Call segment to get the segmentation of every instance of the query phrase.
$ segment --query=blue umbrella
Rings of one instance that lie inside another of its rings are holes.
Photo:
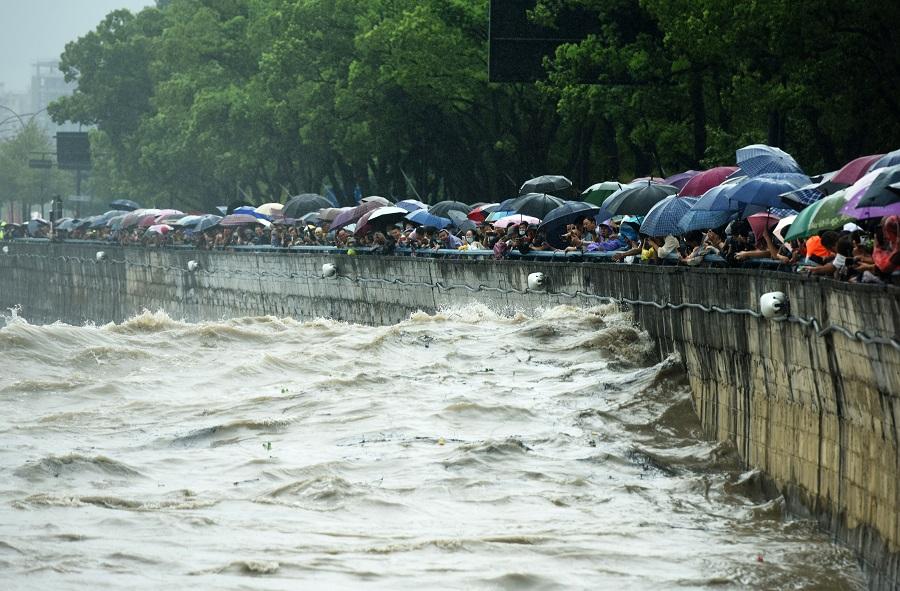
[[[125,199],[113,200],[109,205],[111,209],[123,211],[132,211],[142,208],[139,204],[131,200]]]
[[[640,227],[641,232],[650,236],[664,236],[680,233],[679,223],[684,216],[696,202],[698,198],[684,197],[673,195],[655,204],[646,215]]]
[[[729,192],[734,186],[733,184],[721,184],[706,191],[694,205],[692,210],[717,211],[724,211],[733,212],[740,210],[741,204],[730,199]]]
[[[700,210],[692,208],[685,214],[679,222],[678,226],[681,231],[685,233],[696,230],[706,230],[712,228],[717,228],[726,224],[736,217],[736,213],[731,211],[717,210]]]
[[[891,166],[898,164],[900,164],[900,149],[899,149],[886,154],[876,161],[869,167],[868,171],[873,171],[879,168]]]
[[[544,232],[548,243],[560,249],[565,246],[562,242],[561,237],[566,225],[572,223],[580,217],[594,217],[601,209],[597,206],[589,203],[577,201],[568,201],[549,212],[540,225],[538,230]]]
[[[784,193],[791,191],[809,183],[809,178],[804,175],[796,174],[766,174],[747,178],[731,187],[726,193],[729,199],[743,203],[770,208],[776,207],[780,208],[784,206],[780,196]]]
[[[409,213],[406,217],[406,219],[416,224],[423,226],[431,226],[440,229],[442,229],[453,224],[450,219],[433,215],[424,210],[417,210]]]
[[[737,164],[746,176],[756,176],[769,173],[802,173],[802,169],[791,155],[778,148],[762,144],[753,144],[737,150],[736,155]]]
[[[212,214],[205,214],[196,223],[193,228],[193,232],[202,232],[219,224],[223,217]]]
[[[235,214],[239,214],[250,215],[260,219],[271,221],[271,217],[262,213],[256,211],[254,207],[250,206],[241,206],[234,209],[232,213]]]
[[[420,201],[412,199],[408,199],[397,202],[396,206],[406,210],[410,212],[422,209],[427,210],[428,206],[424,203]]]

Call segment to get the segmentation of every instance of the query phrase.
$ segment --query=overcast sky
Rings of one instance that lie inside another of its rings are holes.
[[[6,90],[20,92],[27,90],[29,86],[33,62],[58,59],[66,43],[73,40],[94,29],[104,16],[113,10],[121,8],[137,11],[146,6],[153,5],[153,0],[0,0],[0,81]]]

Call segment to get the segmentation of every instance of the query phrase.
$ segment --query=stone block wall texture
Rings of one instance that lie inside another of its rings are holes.
[[[0,257],[0,308],[20,307],[19,315],[32,322],[64,321],[70,323],[121,321],[145,310],[163,310],[173,318],[194,321],[269,314],[304,319],[323,317],[368,324],[393,324],[420,310],[428,312],[476,300],[500,311],[532,311],[557,305],[594,306],[598,301],[581,294],[756,310],[762,293],[782,290],[790,298],[792,314],[884,337],[900,336],[900,289],[846,284],[786,274],[744,270],[540,262],[381,257],[325,253],[227,252],[131,248],[112,246],[12,242]],[[634,305],[634,320],[656,341],[660,354],[679,351],[692,386],[694,407],[709,438],[732,442],[747,465],[762,470],[795,510],[816,516],[836,537],[857,550],[874,589],[900,588],[900,351],[886,344],[865,344],[836,333],[821,337],[799,324],[685,308],[677,310]],[[530,272],[542,272],[548,279],[546,292],[523,292]],[[335,263],[341,277],[321,278],[323,263]],[[187,270],[191,259],[201,264],[196,272]],[[105,251],[105,261],[96,261],[97,250]]]

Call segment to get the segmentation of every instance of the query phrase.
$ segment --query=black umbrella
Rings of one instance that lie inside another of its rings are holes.
[[[202,232],[206,230],[216,226],[223,219],[222,216],[218,216],[213,214],[207,214],[203,216],[196,222],[193,228],[194,232]]]
[[[900,193],[892,186],[900,182],[900,165],[894,165],[887,168],[878,175],[860,199],[857,207],[882,207],[894,204],[900,201]]]
[[[56,230],[61,231],[69,231],[73,229],[74,224],[81,220],[66,217],[59,220],[55,223]]]
[[[471,211],[472,207],[466,204],[456,201],[441,201],[429,207],[428,212],[429,213],[435,216],[449,218],[449,212],[454,210],[462,212],[467,215]]]
[[[109,207],[114,210],[125,211],[133,211],[142,207],[134,201],[126,199],[113,200],[115,201],[110,202]]]
[[[41,228],[50,225],[47,221],[41,218],[31,219],[27,224],[27,228],[28,234],[32,236],[36,235]]]
[[[332,207],[333,203],[323,196],[316,194],[308,193],[295,196],[289,198],[282,212],[285,217],[300,218],[309,213],[317,211],[324,208]]]
[[[556,175],[544,175],[529,180],[524,183],[520,189],[519,195],[524,195],[530,193],[546,193],[571,188],[572,182],[564,176]]]
[[[600,207],[589,203],[577,201],[567,201],[547,214],[540,225],[538,230],[544,232],[546,237],[547,242],[557,248],[562,248],[568,245],[562,241],[562,234],[564,234],[566,225],[573,223],[580,217],[593,217],[600,211]]]
[[[255,208],[256,206],[246,201],[242,200],[237,200],[228,204],[226,210],[226,214],[229,215],[233,213],[235,209],[242,207],[248,207]]]
[[[551,211],[564,204],[564,200],[554,196],[543,193],[528,193],[516,199],[510,203],[512,210],[519,214],[535,217],[543,220]]]
[[[467,231],[471,229],[473,230],[477,228],[477,224],[468,218],[466,214],[458,210],[450,210],[448,214],[453,223],[454,227],[461,231]]]
[[[612,195],[603,203],[603,209],[609,216],[620,215],[630,215],[641,216],[646,215],[653,206],[663,199],[678,192],[677,188],[671,185],[656,184],[649,181],[637,185],[629,186]]]

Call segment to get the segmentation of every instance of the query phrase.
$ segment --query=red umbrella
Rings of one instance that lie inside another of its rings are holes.
[[[147,228],[157,223],[156,220],[159,214],[154,213],[145,215],[140,218],[137,223],[137,227],[142,228]]]
[[[871,165],[883,156],[883,154],[864,156],[855,159],[844,165],[830,180],[830,182],[845,185],[852,185],[865,175]]]
[[[777,225],[781,218],[771,213],[762,212],[749,216],[747,219],[755,236],[757,237],[757,241],[761,240],[764,233]]]
[[[733,166],[723,166],[714,168],[701,172],[694,176],[683,186],[679,192],[679,196],[686,197],[700,197],[710,189],[721,184],[732,174],[739,169]]]
[[[467,217],[471,220],[479,223],[485,221],[488,215],[497,209],[499,203],[490,203],[476,206],[470,211]]]

